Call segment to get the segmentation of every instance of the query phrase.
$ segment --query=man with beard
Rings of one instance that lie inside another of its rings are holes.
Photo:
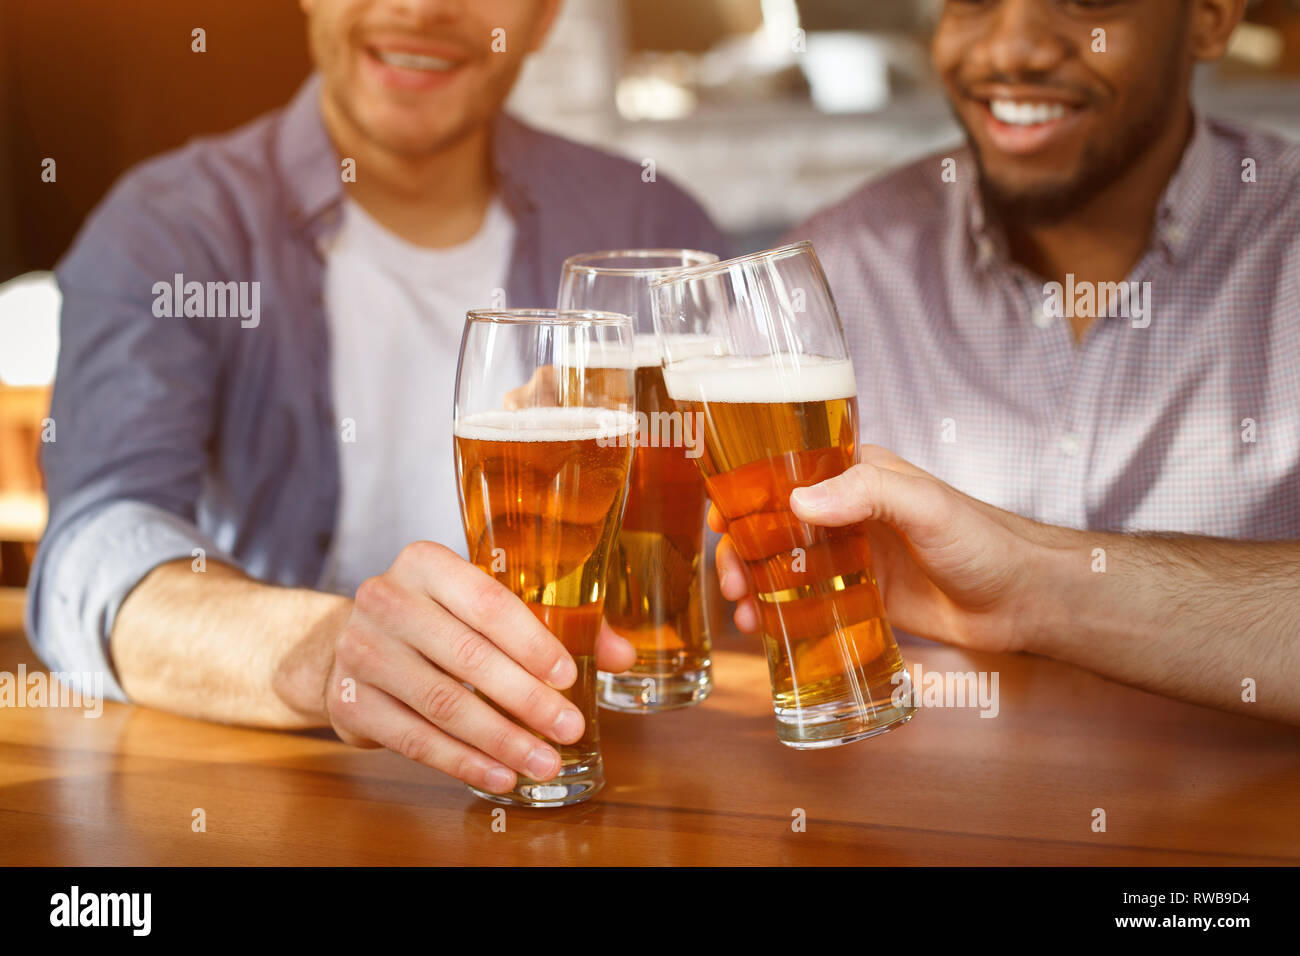
[[[978,649],[1037,651],[1170,696],[1300,723],[1300,470],[1300,146],[1197,114],[1188,92],[1195,64],[1220,57],[1243,11],[1244,0],[946,0],[933,39],[932,56],[968,145],[880,178],[795,231],[792,238],[814,240],[838,302],[857,371],[864,464],[791,500],[801,519],[826,526],[873,519],[876,566],[890,619],[912,633]],[[730,540],[719,546],[718,570],[741,629],[754,630],[758,620]]]

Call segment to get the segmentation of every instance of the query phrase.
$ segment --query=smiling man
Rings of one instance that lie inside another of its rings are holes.
[[[792,508],[802,520],[830,527],[870,521],[874,561],[889,618],[908,632],[978,650],[1039,652],[1151,690],[1208,705],[1300,724],[1300,319],[1300,146],[1197,114],[1188,95],[1194,65],[1222,55],[1244,0],[946,0],[933,40],[933,61],[968,140],[965,149],[929,158],[876,181],[794,233],[815,241],[839,304],[857,369],[864,461],[836,479],[793,493]],[[725,537],[718,550],[718,574],[744,631],[759,624],[734,548]]]
[[[1050,523],[1076,528],[1175,531],[1241,538],[1300,538],[1300,244],[1300,146],[1198,115],[1189,94],[1194,66],[1223,54],[1244,0],[946,0],[933,36],[932,59],[967,138],[966,147],[920,161],[869,184],[791,234],[814,240],[834,290],[857,364],[865,441],[882,445],[977,498]]]
[[[201,140],[131,171],[93,214],[57,274],[63,294],[62,339],[52,412],[59,440],[44,447],[51,515],[29,588],[28,633],[52,669],[106,673],[109,695],[195,717],[273,727],[331,725],[348,742],[384,745],[489,791],[509,790],[518,774],[546,780],[560,767],[555,742],[572,743],[583,733],[583,715],[559,693],[577,677],[573,659],[520,601],[465,560],[452,461],[452,403],[458,342],[467,308],[554,305],[562,259],[585,250],[652,246],[717,248],[721,238],[697,205],[668,181],[642,182],[640,166],[531,129],[501,111],[524,57],[544,39],[558,0],[302,0],[317,72],[286,108],[225,136]],[[207,313],[202,295],[186,296],[181,314],[161,316],[153,309],[156,286],[257,288],[258,317]],[[596,656],[606,671],[630,665],[632,647],[606,631]],[[466,691],[465,680],[493,699],[512,720]]]

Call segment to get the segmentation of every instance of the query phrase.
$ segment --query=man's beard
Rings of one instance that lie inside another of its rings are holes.
[[[1076,175],[1070,180],[1032,189],[1018,188],[1016,183],[999,183],[988,175],[975,140],[960,114],[953,110],[964,129],[977,165],[981,195],[987,212],[1005,223],[1026,226],[1050,225],[1063,221],[1084,207],[1100,193],[1132,170],[1176,120],[1176,112],[1182,102],[1179,91],[1185,81],[1181,76],[1182,66],[1178,47],[1172,44],[1166,52],[1160,78],[1151,88],[1157,93],[1146,110],[1104,141],[1086,147]],[[1096,102],[1086,95],[1085,102]]]
[[[1119,180],[1135,166],[1159,138],[1171,121],[1177,98],[1172,96],[1167,100],[1154,103],[1150,109],[1103,143],[1085,149],[1077,173],[1072,179],[1036,188],[1019,188],[1016,184],[999,182],[988,175],[978,148],[967,129],[967,137],[976,161],[981,195],[988,213],[1004,223],[1025,226],[1051,225],[1063,221],[1084,207],[1106,188]]]

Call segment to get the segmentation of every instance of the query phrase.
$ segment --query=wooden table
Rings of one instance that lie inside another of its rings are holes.
[[[969,653],[903,638],[904,656],[928,670],[1000,672],[1000,715],[988,720],[973,709],[924,709],[907,725],[883,736],[822,752],[797,752],[778,745],[772,727],[765,662],[749,640],[724,635],[716,661],[717,692],[702,707],[652,717],[602,716],[608,787],[590,804],[558,810],[507,810],[505,832],[493,832],[493,808],[451,780],[385,751],[356,751],[322,733],[277,733],[210,725],[110,702],[97,720],[68,709],[0,709],[0,864],[1174,864],[1294,864],[1300,861],[1300,731],[1160,699],[1037,657]],[[0,634],[0,672],[39,666],[19,632]],[[1093,810],[1106,810],[1106,833],[1092,831]],[[206,813],[206,833],[190,830],[195,808]],[[792,830],[796,808],[807,813],[806,833]]]

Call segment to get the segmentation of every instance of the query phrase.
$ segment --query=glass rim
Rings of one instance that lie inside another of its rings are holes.
[[[664,287],[668,284],[710,275],[728,270],[735,265],[764,260],[778,260],[801,252],[814,252],[812,241],[805,239],[728,259],[687,267],[673,271],[672,275],[661,276],[651,280],[651,287],[656,290]]]
[[[501,309],[471,309],[466,312],[466,322],[489,322],[499,324],[546,326],[586,326],[611,327],[634,324],[632,317],[626,314],[599,310],[526,308],[505,308]]]
[[[566,258],[562,266],[562,272],[577,272],[585,274],[624,275],[646,275],[659,276],[670,272],[675,273],[684,269],[698,268],[720,262],[717,254],[702,250],[683,248],[647,248],[643,249],[626,249],[604,250],[579,254]],[[674,257],[697,259],[693,264],[685,265],[637,268],[633,266],[599,266],[587,264],[590,260],[668,258]]]

